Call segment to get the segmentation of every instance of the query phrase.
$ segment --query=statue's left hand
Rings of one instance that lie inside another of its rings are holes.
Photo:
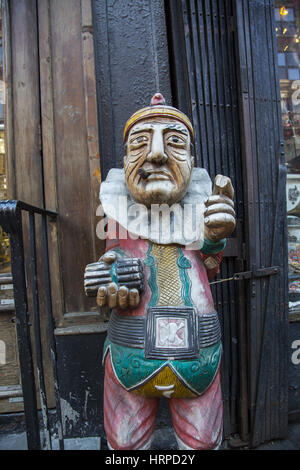
[[[216,242],[230,235],[234,230],[236,223],[233,199],[234,195],[234,190],[232,186],[230,178],[218,174],[215,178],[212,196],[209,197],[205,203],[206,207],[204,214],[204,234],[206,239]]]

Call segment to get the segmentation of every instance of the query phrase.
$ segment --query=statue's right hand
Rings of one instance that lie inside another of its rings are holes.
[[[97,302],[98,306],[102,307],[106,305],[110,308],[114,308],[118,306],[123,309],[131,308],[135,308],[138,306],[140,299],[139,291],[135,288],[129,289],[124,285],[118,287],[116,283],[112,282],[107,287],[103,286],[99,287],[97,295]]]
[[[86,296],[97,296],[97,303],[99,307],[107,306],[110,308],[114,308],[118,306],[123,309],[130,308],[136,308],[140,300],[140,293],[143,289],[143,270],[141,261],[136,258],[122,258],[117,252],[111,251],[106,253],[100,258],[98,262],[92,263],[86,266],[84,278],[84,285]]]

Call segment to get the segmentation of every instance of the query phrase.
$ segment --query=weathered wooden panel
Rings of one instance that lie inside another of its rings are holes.
[[[15,197],[28,203],[39,206],[43,204],[42,165],[40,141],[40,115],[39,76],[37,31],[36,14],[36,3],[29,0],[22,1],[14,0],[10,2],[11,28],[12,81],[14,138],[14,163],[16,171],[16,190]]]
[[[90,1],[50,2],[46,0],[39,2],[21,2],[17,0],[5,3],[5,20],[8,27],[5,31],[5,57],[8,101],[6,111],[7,137],[6,141],[8,159],[10,195],[40,207],[45,206],[58,211],[61,216],[59,226],[54,222],[49,222],[53,309],[58,325],[89,322],[91,317],[95,323],[99,319],[94,302],[84,296],[82,281],[85,264],[101,255],[102,245],[95,235],[100,173],[99,169],[98,126],[97,121],[91,7]],[[50,406],[54,404],[52,374],[49,354],[49,338],[45,313],[45,289],[43,275],[43,261],[41,225],[38,217],[36,225],[39,295],[42,342],[45,349],[44,359],[46,388]],[[29,311],[32,314],[31,281],[29,249],[28,219],[23,219],[27,271]],[[17,411],[23,407],[20,403],[9,403],[5,397],[1,411]],[[3,377],[0,386],[19,384],[13,377]],[[9,351],[16,346],[15,339],[10,336]],[[35,344],[32,340],[33,351],[35,355]],[[15,370],[11,366],[11,375]]]
[[[42,136],[45,204],[48,208],[59,211],[59,225],[50,224],[50,248],[54,313],[60,326],[65,323],[81,321],[80,312],[96,313],[96,308],[93,302],[85,296],[82,287],[82,278],[85,265],[100,256],[104,245],[96,236],[97,211],[100,173],[94,66],[92,18],[90,1],[81,1],[69,0],[62,2],[51,2],[47,0],[42,0],[38,4],[41,103]],[[87,316],[82,320],[87,321]]]
[[[91,228],[92,224],[90,210],[90,175],[87,154],[87,135],[85,121],[85,104],[81,49],[81,7],[80,2],[69,0],[62,2],[53,0],[50,4],[53,84],[55,148],[56,154],[55,158],[58,206],[60,221],[59,239],[65,312],[85,311],[92,307],[92,302],[85,297],[82,288],[82,275],[85,265],[94,257],[91,242]]]
[[[55,158],[54,112],[52,74],[51,47],[49,0],[41,0],[38,4],[39,44],[40,90],[42,138],[44,188],[46,207],[55,211],[58,209],[57,192],[57,184]],[[50,224],[50,243],[49,250],[51,262],[52,284],[53,311],[55,318],[60,319],[63,312],[63,297],[58,238],[56,221]]]
[[[81,32],[82,48],[83,74],[84,86],[85,108],[85,117],[87,136],[87,153],[89,165],[90,185],[90,211],[92,224],[91,229],[91,242],[93,250],[94,259],[98,259],[104,248],[104,242],[96,236],[96,225],[99,219],[95,218],[99,204],[99,184],[101,180],[98,126],[95,67],[94,41],[92,21],[92,12],[91,1],[87,2],[83,0],[81,4],[82,28]]]

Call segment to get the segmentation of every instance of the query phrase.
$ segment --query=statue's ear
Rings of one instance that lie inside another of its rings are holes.
[[[123,158],[123,162],[124,168],[125,170],[127,163],[127,140],[124,146],[124,150],[125,154]]]
[[[190,159],[191,161],[191,168],[193,169],[194,168],[194,164],[195,160],[194,156],[191,155]]]
[[[190,142],[190,153],[191,169],[195,168],[194,167],[195,161],[194,155],[194,152],[195,148],[193,142]]]

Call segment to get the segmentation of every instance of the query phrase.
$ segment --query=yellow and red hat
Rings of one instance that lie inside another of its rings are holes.
[[[123,135],[123,142],[125,143],[127,139],[130,129],[138,122],[145,119],[152,117],[165,117],[170,118],[183,123],[189,130],[192,142],[194,142],[194,130],[191,122],[187,116],[176,108],[169,106],[165,105],[165,99],[161,93],[157,93],[152,97],[150,106],[141,109],[135,112],[128,120],[125,125]]]

